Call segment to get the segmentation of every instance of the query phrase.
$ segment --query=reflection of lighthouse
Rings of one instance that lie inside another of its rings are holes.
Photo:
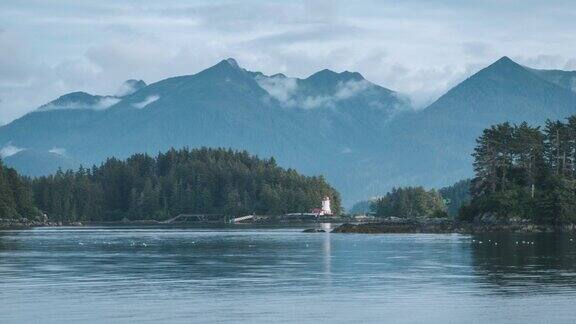
[[[322,200],[322,214],[325,215],[332,215],[332,213],[330,203],[330,198],[328,197],[324,197]]]

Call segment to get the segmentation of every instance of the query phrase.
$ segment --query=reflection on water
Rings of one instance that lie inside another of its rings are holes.
[[[464,317],[468,323],[503,322],[540,323],[545,319],[550,322],[571,322],[575,315],[572,304],[576,293],[576,244],[569,235],[481,235],[477,236],[408,234],[404,235],[305,234],[299,229],[235,227],[216,228],[62,228],[0,232],[0,322],[124,322],[128,321],[153,322],[271,322],[381,322],[432,323],[461,322]]]
[[[514,293],[525,294],[547,293],[558,294],[566,290],[571,291],[576,290],[576,243],[572,235],[564,234],[509,234],[505,235],[489,234],[474,236],[471,246],[473,264],[479,281],[484,283],[495,292],[510,294]]]
[[[327,282],[330,283],[331,271],[331,261],[332,263],[331,257],[332,253],[331,248],[331,239],[332,235],[326,234],[322,236],[324,237],[323,245],[324,273],[325,273]],[[330,223],[321,223],[321,229],[328,233],[331,231],[332,227]]]

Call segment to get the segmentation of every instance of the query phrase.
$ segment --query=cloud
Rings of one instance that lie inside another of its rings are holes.
[[[121,97],[126,96],[132,94],[136,91],[139,90],[131,83],[125,83],[127,82],[123,83],[117,91],[116,90],[115,96]]]
[[[372,85],[371,83],[365,80],[350,80],[348,81],[339,83],[337,86],[335,95],[334,96],[335,100],[339,101],[340,100],[344,100],[352,97],[356,95],[369,89]]]
[[[119,102],[121,99],[113,97],[104,97],[98,101],[93,107],[92,105],[92,109],[99,110],[104,110]]]
[[[523,55],[519,55],[517,56],[512,56],[512,60],[513,59],[522,64],[528,66],[532,68],[541,69],[548,69],[571,70],[576,70],[576,58],[567,58],[560,55],[537,55],[533,56]]]
[[[374,83],[410,95],[423,105],[437,97],[471,72],[494,61],[504,55],[519,59],[520,63],[540,68],[563,68],[576,69],[576,43],[573,31],[576,27],[576,5],[573,1],[557,0],[552,7],[547,1],[502,1],[482,0],[471,2],[412,0],[400,1],[352,1],[322,0],[296,1],[196,1],[176,0],[168,2],[141,1],[137,3],[106,0],[81,2],[65,0],[55,3],[36,1],[0,1],[0,122],[8,122],[66,93],[80,90],[101,95],[117,93],[116,85],[129,78],[157,81],[168,77],[195,73],[227,57],[235,57],[250,70],[273,74],[280,72],[300,78],[322,69],[359,71]],[[324,98],[310,98],[306,101],[310,107],[322,103]],[[282,91],[273,95],[282,97]]]
[[[573,71],[576,70],[576,58],[570,58],[566,63],[564,67],[565,70]]]
[[[50,153],[62,156],[66,156],[66,149],[64,148],[59,148],[55,147],[51,149],[50,148],[49,153]]]
[[[293,101],[293,97],[296,93],[298,86],[298,81],[296,78],[292,78],[286,77],[282,75],[278,75],[269,77],[263,76],[257,76],[255,80],[263,89],[267,91],[270,96],[279,101],[283,104],[287,106],[292,106],[296,103]]]
[[[334,102],[333,97],[327,96],[309,96],[301,99],[297,105],[305,109],[313,109],[321,107],[332,107],[334,106]]]
[[[332,107],[339,102],[353,97],[373,86],[371,83],[365,80],[351,80],[344,82],[339,82],[336,86],[332,93],[326,95],[312,96],[303,95],[299,87],[297,78],[292,78],[281,75],[276,75],[271,77],[261,76],[257,76],[256,81],[271,97],[277,100],[285,107],[293,107],[307,109],[313,109],[321,107]]]
[[[152,95],[147,97],[143,101],[135,103],[133,105],[135,108],[140,109],[144,108],[150,104],[156,101],[161,97],[157,95]]]
[[[334,24],[328,25],[322,24],[316,25],[307,25],[283,32],[274,32],[264,35],[260,35],[246,42],[245,45],[262,47],[291,46],[295,44],[310,44],[317,45],[321,43],[329,43],[334,41],[365,37],[373,30],[365,29],[353,25],[341,24]]]
[[[10,143],[8,143],[8,144],[1,148],[0,151],[0,158],[4,158],[9,157],[18,153],[26,149],[15,146]]]
[[[469,56],[476,58],[480,58],[485,57],[493,53],[493,50],[490,45],[484,42],[472,41],[470,42],[464,42],[462,45],[462,49],[463,53]]]
[[[41,111],[60,110],[86,109],[95,110],[103,110],[107,109],[120,101],[122,99],[110,96],[106,96],[99,99],[93,104],[88,104],[84,102],[71,102],[64,104],[56,104],[52,103],[41,107]]]
[[[306,109],[312,109],[320,107],[333,107],[339,102],[353,97],[367,90],[374,85],[365,80],[350,80],[343,82],[339,82],[336,87],[333,93],[328,95],[312,96],[304,97],[301,101],[301,106]]]

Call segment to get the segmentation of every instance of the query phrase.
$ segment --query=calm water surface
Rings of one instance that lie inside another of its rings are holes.
[[[169,228],[85,227],[81,228],[47,228],[24,231],[0,231],[0,323],[66,323],[88,322],[111,323],[138,322],[231,322],[264,323],[274,322],[389,323],[576,323],[576,235],[503,235],[479,236],[424,234],[363,235],[347,234],[303,234],[299,228]]]

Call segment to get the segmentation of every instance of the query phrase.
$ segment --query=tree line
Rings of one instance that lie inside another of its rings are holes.
[[[443,198],[446,204],[446,210],[448,214],[451,218],[457,218],[459,213],[460,207],[464,205],[469,203],[471,199],[470,193],[471,179],[465,179],[457,182],[452,185],[445,187],[441,188],[439,191]]]
[[[384,196],[373,201],[371,208],[375,216],[380,217],[393,217],[408,218],[431,217],[447,217],[446,206],[440,193],[436,190],[426,190],[422,187],[406,187],[402,188],[394,188]]]
[[[526,123],[515,125],[508,123],[498,124],[484,130],[482,135],[477,139],[477,144],[473,155],[475,176],[471,184],[470,190],[472,201],[460,210],[460,218],[469,221],[480,215],[488,213],[501,218],[520,218],[543,224],[570,223],[576,221],[576,116],[571,116],[565,122],[548,120],[543,128],[531,126]]]
[[[0,160],[0,218],[13,219],[27,218],[30,217],[34,218],[40,215],[39,210],[34,206],[31,188],[29,180],[18,175],[18,173],[12,168],[4,166]]]
[[[311,177],[298,174],[295,170],[279,168],[274,159],[260,159],[247,153],[230,150],[201,148],[191,150],[186,148],[181,150],[172,149],[155,157],[144,154],[135,154],[125,160],[110,158],[101,165],[77,170],[59,171],[55,174],[30,180],[23,180],[34,206],[48,215],[51,220],[65,222],[113,221],[150,219],[161,220],[181,214],[215,214],[240,215],[252,213],[261,214],[281,214],[291,212],[308,212],[311,208],[319,207],[322,197],[327,196],[331,197],[334,210],[338,212],[341,208],[339,194],[321,177]]]

